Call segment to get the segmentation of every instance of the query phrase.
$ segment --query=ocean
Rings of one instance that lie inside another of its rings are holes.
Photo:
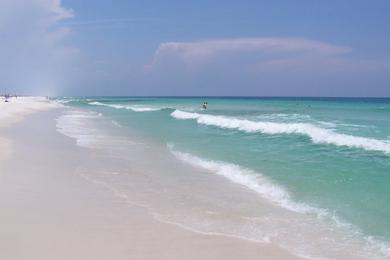
[[[109,178],[115,178],[136,164],[145,172],[153,171],[148,178],[160,184],[148,188],[169,187],[180,191],[180,197],[167,196],[166,208],[159,205],[147,205],[156,208],[161,220],[205,233],[222,234],[267,243],[274,243],[296,254],[316,259],[385,259],[390,257],[390,99],[380,98],[266,98],[185,97],[61,97],[56,100],[66,106],[66,111],[56,122],[60,132],[76,139],[80,146],[110,150],[109,154],[118,166]],[[151,162],[141,164],[139,160],[147,160],[146,147],[153,147],[156,158],[161,158],[159,168]],[[115,189],[123,192],[130,188],[123,184],[128,180],[124,178],[116,183]],[[100,174],[89,174],[88,178],[93,178],[108,183],[113,181]],[[134,154],[134,142],[143,146],[138,154]],[[181,170],[167,170],[176,163],[183,165]],[[188,208],[184,197],[188,197],[194,207]],[[170,155],[169,163],[164,163],[164,154]],[[158,174],[166,166],[167,175]],[[163,185],[165,177],[170,179],[169,184]],[[208,102],[207,110],[202,108],[203,102]],[[197,175],[196,169],[213,177],[201,174]],[[182,189],[179,185],[187,185],[188,190]]]

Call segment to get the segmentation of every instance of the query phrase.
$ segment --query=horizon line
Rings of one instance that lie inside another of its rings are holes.
[[[162,98],[254,98],[252,99],[259,98],[325,98],[330,99],[334,98],[357,99],[365,98],[368,99],[390,99],[390,96],[381,97],[377,96],[265,96],[256,96],[234,95],[64,95],[62,96],[51,96],[54,97],[139,97]]]

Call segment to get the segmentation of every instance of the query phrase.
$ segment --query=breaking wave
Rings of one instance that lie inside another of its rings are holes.
[[[157,111],[163,109],[161,108],[152,107],[138,106],[134,106],[115,104],[107,104],[94,101],[96,102],[91,102],[87,104],[91,105],[100,106],[104,106],[113,108],[118,109],[124,109],[131,110],[135,112],[144,112]]]
[[[274,122],[254,121],[223,116],[203,114],[187,112],[179,110],[176,110],[170,114],[174,118],[183,120],[194,119],[200,124],[209,125],[229,129],[234,129],[250,133],[279,134],[295,134],[306,135],[311,139],[313,143],[326,144],[330,144],[338,146],[345,146],[353,148],[360,148],[371,151],[378,151],[390,154],[390,140],[381,140],[338,133],[331,129],[322,128],[313,124],[305,123],[280,123]]]
[[[325,210],[312,207],[303,203],[298,203],[293,201],[287,191],[286,191],[280,186],[272,182],[269,178],[251,170],[231,163],[203,159],[188,153],[185,153],[174,150],[170,144],[169,146],[170,152],[182,161],[193,166],[202,168],[215,173],[224,177],[235,183],[242,185],[259,194],[270,201],[284,208],[295,212],[304,213],[314,213],[318,215],[323,216],[327,214]]]

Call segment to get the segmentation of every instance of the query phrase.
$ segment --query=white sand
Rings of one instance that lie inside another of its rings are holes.
[[[60,105],[47,99],[43,97],[19,97],[17,98],[13,97],[8,99],[9,102],[5,102],[4,98],[0,98],[0,128],[8,126],[21,120],[25,116],[34,112],[41,111],[60,106]]]
[[[15,123],[19,122],[21,120],[27,115],[34,113],[34,112],[46,110],[52,108],[59,107],[60,105],[47,99],[43,97],[17,97],[19,98],[12,97],[7,100],[10,102],[5,102],[4,97],[0,97],[0,128],[8,127]],[[11,156],[12,152],[12,140],[5,138],[0,136],[0,164],[6,160]]]
[[[0,164],[4,161],[8,159],[9,159],[10,155],[11,157],[12,152],[12,148],[11,141],[8,139],[1,137],[0,138]]]

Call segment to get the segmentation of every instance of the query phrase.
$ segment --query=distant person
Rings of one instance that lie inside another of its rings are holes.
[[[203,109],[207,109],[208,102],[204,102],[202,106]]]

